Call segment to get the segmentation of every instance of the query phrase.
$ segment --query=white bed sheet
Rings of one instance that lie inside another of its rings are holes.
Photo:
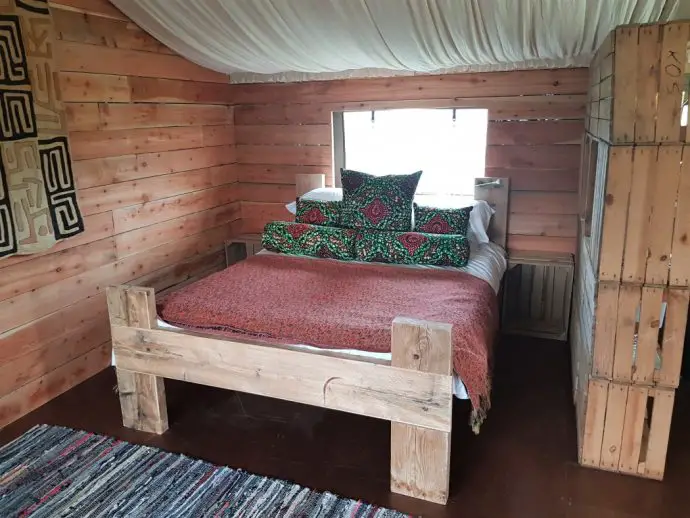
[[[404,265],[392,264],[387,266],[420,269],[438,269],[462,271],[488,282],[498,295],[501,280],[507,268],[507,263],[504,249],[493,243],[486,243],[471,252],[468,264],[464,267],[453,267],[418,265]],[[346,356],[350,356],[354,359],[363,357],[391,361],[391,353],[380,353],[349,349],[330,349],[328,350]],[[454,373],[453,380],[453,394],[459,399],[465,400],[469,398],[466,388],[458,375]],[[324,349],[304,344],[291,344],[296,348],[311,351],[321,351]],[[157,317],[158,328],[169,329],[181,329],[170,324]],[[274,254],[262,249],[258,254]],[[308,259],[319,260],[323,259],[311,257]]]
[[[375,263],[378,265],[383,265],[398,268],[425,269],[435,269],[457,271],[461,271],[486,281],[492,288],[496,294],[498,294],[503,276],[507,268],[507,263],[505,250],[497,244],[489,242],[472,248],[470,254],[467,265],[463,267],[435,266],[430,265]],[[258,254],[266,254],[281,255],[263,249]],[[308,257],[308,259],[317,260],[324,260],[324,259],[313,257]],[[347,261],[350,262],[360,262],[363,264],[372,264],[360,261]]]

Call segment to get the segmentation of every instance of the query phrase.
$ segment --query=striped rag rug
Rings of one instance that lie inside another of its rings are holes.
[[[336,496],[327,492],[317,492],[289,482],[264,477],[144,446],[136,445],[91,433],[40,424],[0,450],[0,516],[5,517],[160,517],[299,517],[396,518],[407,516],[399,512]]]

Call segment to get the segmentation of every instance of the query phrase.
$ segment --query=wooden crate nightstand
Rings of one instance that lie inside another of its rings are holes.
[[[235,237],[225,242],[226,267],[257,253],[261,250],[261,234],[244,234]]]
[[[512,252],[509,256],[504,285],[502,330],[506,333],[519,334],[567,341],[573,284],[574,261],[572,255],[541,252]]]

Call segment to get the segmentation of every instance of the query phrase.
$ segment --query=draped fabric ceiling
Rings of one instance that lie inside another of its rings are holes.
[[[116,6],[156,38],[190,60],[212,69],[230,74],[235,82],[285,81],[423,73],[433,73],[575,66],[586,66],[593,52],[611,29],[620,24],[663,21],[688,15],[688,0],[111,0]]]

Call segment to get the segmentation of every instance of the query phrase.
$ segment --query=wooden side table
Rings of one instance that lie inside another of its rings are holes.
[[[508,255],[508,270],[505,275],[503,303],[503,332],[567,341],[569,325],[574,273],[574,259],[572,254],[536,252],[514,252]]]
[[[243,234],[230,239],[225,242],[225,247],[226,267],[231,265],[257,253],[262,249],[261,242],[261,234]]]

